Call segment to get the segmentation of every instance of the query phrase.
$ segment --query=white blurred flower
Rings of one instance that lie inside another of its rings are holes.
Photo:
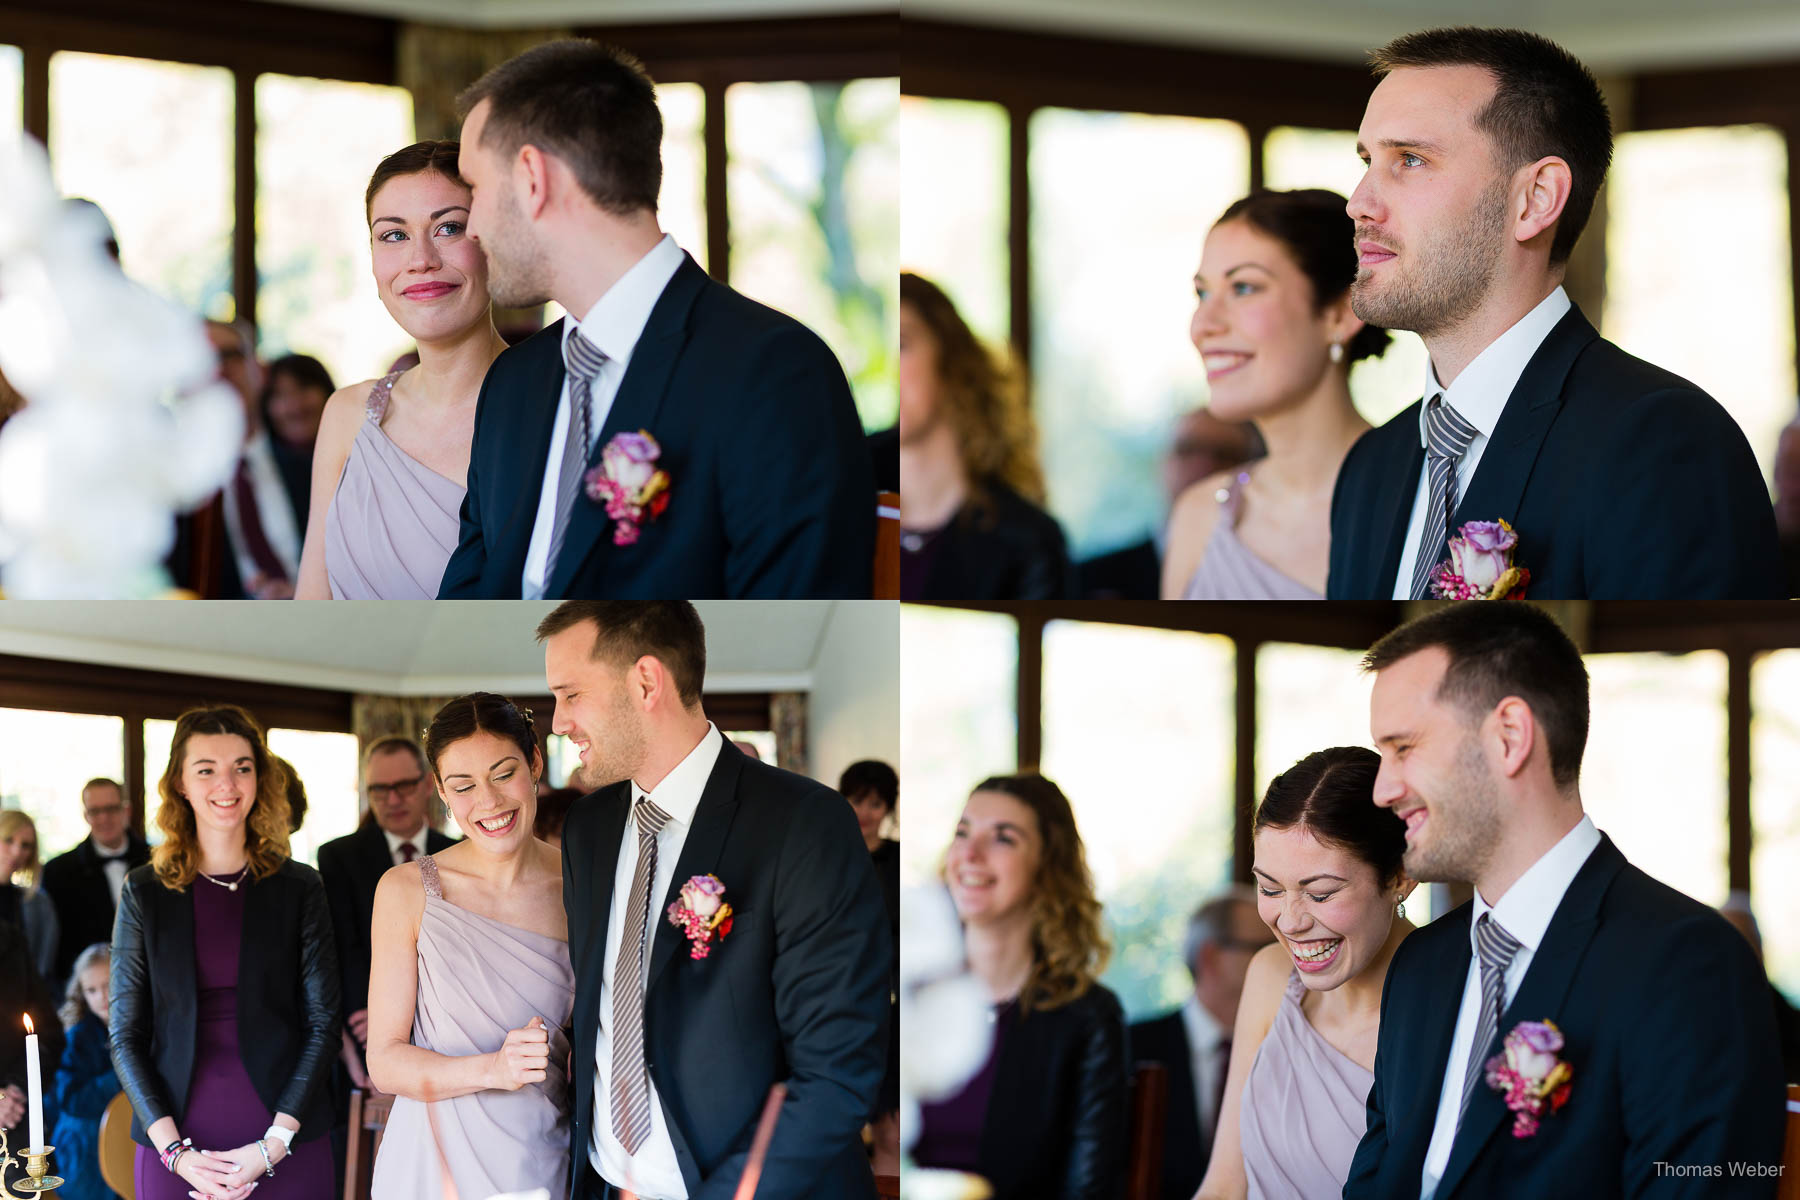
[[[966,972],[960,924],[946,892],[940,886],[903,890],[901,901],[900,1028],[901,1145],[908,1150],[919,1137],[919,1103],[951,1096],[979,1070],[988,1052],[992,1039],[991,1007],[984,987]]]

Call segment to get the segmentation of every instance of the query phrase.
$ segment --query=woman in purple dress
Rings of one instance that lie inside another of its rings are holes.
[[[177,721],[156,819],[164,837],[149,863],[126,876],[115,928],[109,1016],[114,1063],[133,1108],[132,1137],[139,1143],[134,1174],[137,1200],[243,1200],[255,1186],[261,1200],[313,1200],[333,1192],[328,1074],[339,1034],[337,966],[324,888],[316,871],[290,859],[285,773],[273,764],[260,728],[245,710],[230,706],[188,711]]]

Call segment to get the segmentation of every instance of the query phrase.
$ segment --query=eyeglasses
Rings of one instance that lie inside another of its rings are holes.
[[[385,784],[373,783],[368,785],[367,790],[372,801],[384,801],[392,794],[408,794],[417,789],[424,779],[422,775],[410,779]]]
[[[124,804],[116,804],[107,806],[88,807],[84,809],[85,816],[91,819],[98,817],[110,816],[122,813],[126,810]]]

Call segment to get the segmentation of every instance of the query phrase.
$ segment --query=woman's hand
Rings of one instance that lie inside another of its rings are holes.
[[[255,1186],[254,1176],[244,1176],[233,1156],[237,1152],[191,1149],[180,1155],[175,1164],[177,1175],[192,1186],[190,1196],[208,1200],[243,1200]],[[258,1155],[256,1175],[261,1175],[262,1165]],[[252,1155],[256,1154],[254,1147],[246,1147]]]
[[[20,1124],[25,1117],[26,1097],[23,1091],[15,1084],[8,1084],[0,1093],[0,1128],[11,1129]]]
[[[220,1150],[208,1152],[211,1157],[231,1167],[223,1182],[232,1187],[241,1187],[252,1184],[265,1176],[266,1168],[263,1156],[256,1143],[252,1142],[231,1150]],[[270,1155],[271,1164],[275,1158]]]
[[[547,1027],[541,1018],[535,1016],[523,1027],[509,1032],[501,1048],[493,1054],[490,1086],[498,1090],[515,1091],[528,1084],[545,1081],[547,1075],[548,1055]]]

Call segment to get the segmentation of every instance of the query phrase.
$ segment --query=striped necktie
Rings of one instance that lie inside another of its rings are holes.
[[[564,357],[567,370],[571,413],[559,474],[556,512],[544,574],[545,585],[555,571],[586,470],[593,439],[591,427],[591,386],[608,357],[577,329],[565,342]]]
[[[1479,431],[1451,406],[1444,402],[1442,393],[1432,397],[1426,411],[1428,485],[1427,508],[1416,560],[1411,595],[1413,599],[1430,599],[1430,579],[1446,552],[1450,519],[1455,507],[1457,464]]]
[[[644,1055],[644,959],[649,940],[646,921],[657,865],[656,836],[671,818],[645,796],[633,806],[638,835],[638,855],[617,955],[611,989],[613,1016],[610,1034],[612,1052],[611,1119],[614,1132],[625,1152],[635,1154],[651,1130],[648,1083]]]
[[[1484,1076],[1488,1050],[1497,1033],[1500,1015],[1504,1005],[1505,972],[1521,944],[1493,919],[1490,913],[1484,913],[1476,925],[1475,936],[1481,979],[1481,1011],[1467,1066],[1458,1120],[1459,1129],[1477,1085]]]

